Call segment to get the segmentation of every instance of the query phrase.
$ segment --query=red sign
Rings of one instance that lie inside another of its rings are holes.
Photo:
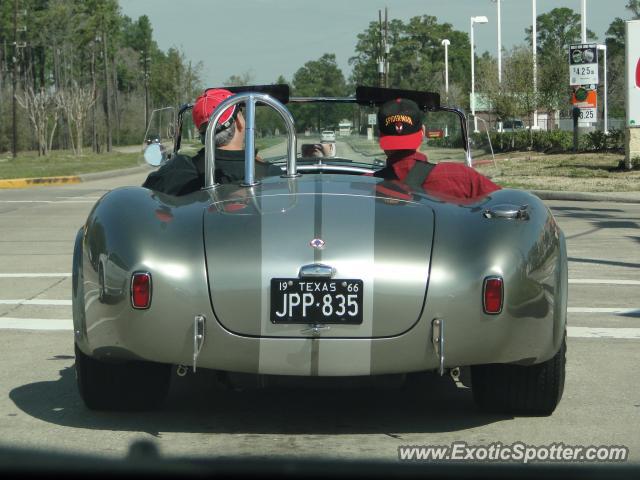
[[[432,130],[427,130],[426,133],[426,137],[429,139],[434,139],[443,138],[444,136],[444,131],[441,129],[436,129]]]
[[[636,87],[640,88],[640,60],[639,58],[636,67],[635,77],[636,81]]]

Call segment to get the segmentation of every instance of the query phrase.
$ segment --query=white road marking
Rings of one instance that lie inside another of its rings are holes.
[[[0,203],[44,203],[48,204],[69,203],[95,203],[95,200],[0,200]]]
[[[640,285],[640,280],[614,279],[569,279],[569,284],[582,284],[605,285]],[[73,273],[67,272],[62,273],[0,273],[0,278],[27,278],[50,277],[71,277]]]
[[[587,327],[577,327],[567,326],[567,336],[574,338],[604,338],[627,339],[640,339],[640,328],[609,328]]]
[[[0,273],[0,278],[39,278],[60,277],[71,277],[73,273]]]
[[[27,318],[22,318],[0,317],[0,329],[4,329],[37,330],[52,330],[73,331],[73,321],[70,319],[49,319]]]
[[[69,331],[73,331],[73,321],[69,319],[14,318],[8,317],[0,317],[0,329],[19,330],[30,330]],[[614,339],[640,339],[640,328],[607,328],[577,327],[567,326],[567,335],[571,338],[591,338]]]
[[[598,285],[602,284],[611,285],[640,285],[640,280],[613,279],[569,279],[569,284],[591,284]]]
[[[42,299],[8,299],[4,300],[0,299],[0,305],[29,305],[52,306],[72,306],[72,300],[64,300]]]
[[[611,307],[613,308],[605,307],[600,308],[598,307],[568,307],[568,313],[601,313],[624,314],[640,314],[640,308],[621,308]]]

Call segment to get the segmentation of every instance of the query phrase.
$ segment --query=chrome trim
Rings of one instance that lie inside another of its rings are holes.
[[[373,168],[369,169],[368,168],[360,167],[339,166],[328,164],[314,164],[312,165],[301,165],[297,167],[298,172],[299,171],[311,172],[316,171],[331,171],[353,173],[371,173],[377,170]]]
[[[237,94],[227,98],[213,111],[210,117],[205,136],[205,184],[204,189],[212,189],[216,187],[215,178],[215,128],[226,109],[230,107],[243,102],[247,103],[247,111],[245,145],[245,180],[243,185],[254,185],[255,165],[255,153],[253,148],[249,149],[249,146],[254,145],[255,119],[255,103],[259,102],[271,107],[279,113],[283,120],[287,129],[288,138],[287,147],[287,171],[283,177],[290,178],[298,176],[296,169],[296,151],[297,139],[293,119],[290,113],[282,103],[268,95],[252,92]],[[251,133],[251,140],[247,144],[247,137]]]
[[[439,363],[438,372],[440,376],[443,376],[445,371],[444,364],[445,359],[444,352],[444,319],[435,318],[432,322],[432,342],[435,352],[439,359]]]
[[[153,290],[152,285],[152,277],[150,272],[146,271],[136,271],[132,273],[130,283],[130,302],[133,309],[140,310],[144,310],[149,309],[152,301],[152,294]],[[139,307],[135,306],[133,298],[133,280],[136,275],[144,275],[148,276],[149,280],[149,296],[147,305],[143,307]]]
[[[309,324],[311,325],[307,328],[301,330],[300,333],[305,334],[311,333],[311,335],[315,337],[319,336],[322,332],[322,330],[330,330],[330,325],[320,324]]]
[[[484,218],[501,218],[505,219],[528,220],[530,218],[527,204],[519,206],[511,204],[501,204],[499,205],[491,206],[490,208],[484,209],[483,214]]]
[[[255,181],[255,154],[252,152],[255,152],[255,98],[250,95],[245,104],[246,115],[245,118],[245,175],[244,182],[241,183],[241,186],[252,187],[257,185],[261,182]]]
[[[328,265],[322,264],[309,264],[301,267],[298,274],[299,278],[332,278],[336,272],[335,268]]]
[[[504,303],[504,280],[502,276],[496,275],[492,275],[484,278],[483,282],[482,297],[483,312],[488,315],[497,315],[501,313],[503,309]],[[497,279],[501,280],[501,284],[502,286],[501,291],[500,310],[497,312],[487,312],[485,299],[486,297],[486,293],[487,281],[493,279]]]
[[[473,160],[471,155],[471,151],[469,137],[467,127],[467,120],[464,112],[460,109],[453,107],[440,106],[436,111],[444,111],[454,113],[459,116],[461,127],[461,133],[463,137],[463,143],[465,151],[465,162],[467,166],[473,168]]]
[[[313,103],[317,102],[338,103],[357,103],[357,99],[354,97],[289,97],[289,103]]]
[[[194,318],[193,346],[193,372],[196,372],[197,357],[199,356],[205,340],[205,327],[206,317],[203,315],[196,315]]]

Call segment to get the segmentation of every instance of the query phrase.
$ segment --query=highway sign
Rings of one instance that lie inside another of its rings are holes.
[[[377,121],[377,115],[375,114],[368,114],[368,124],[371,125],[376,125]]]
[[[593,85],[598,85],[598,50],[596,44],[578,44],[574,45],[570,45],[569,52],[570,76],[570,86]]]

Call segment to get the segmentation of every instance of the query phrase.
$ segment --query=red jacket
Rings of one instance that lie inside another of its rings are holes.
[[[455,199],[468,199],[482,197],[502,188],[475,170],[461,163],[446,162],[436,164],[422,186],[426,193],[441,197]],[[398,159],[391,155],[388,160],[391,165],[373,175],[389,179],[404,180],[416,161],[427,161],[427,157],[421,153],[412,151]]]

